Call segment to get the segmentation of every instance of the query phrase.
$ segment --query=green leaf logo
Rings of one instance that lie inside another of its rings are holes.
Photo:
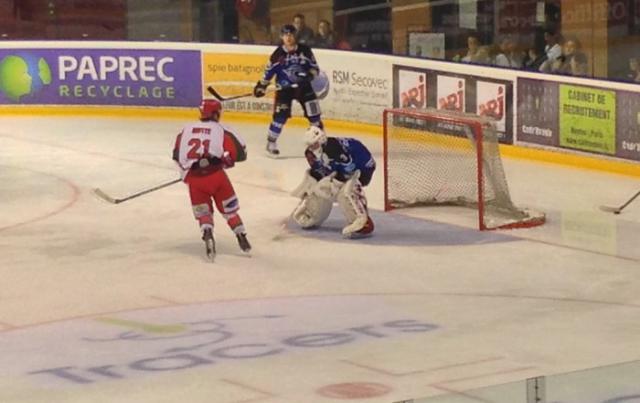
[[[9,55],[0,60],[0,92],[12,101],[19,102],[24,96],[31,95],[39,91],[46,85],[52,84],[52,73],[49,65],[43,57],[37,58],[27,56]]]

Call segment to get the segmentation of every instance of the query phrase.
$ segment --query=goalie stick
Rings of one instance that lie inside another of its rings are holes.
[[[97,196],[103,200],[108,202],[112,204],[118,204],[138,197],[169,186],[181,181],[181,179],[176,179],[169,182],[164,183],[151,188],[149,188],[122,198],[114,198],[108,195],[103,191],[99,188],[93,189],[93,193]]]
[[[600,210],[607,212],[611,212],[615,214],[620,214],[622,210],[626,207],[632,202],[639,196],[640,196],[640,191],[639,191],[628,200],[625,203],[618,207],[606,206],[600,206]]]

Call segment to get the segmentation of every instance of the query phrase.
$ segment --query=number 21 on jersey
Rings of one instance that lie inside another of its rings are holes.
[[[209,154],[210,140],[202,140],[198,138],[192,138],[187,142],[190,148],[187,154],[187,159],[198,159],[205,156]]]

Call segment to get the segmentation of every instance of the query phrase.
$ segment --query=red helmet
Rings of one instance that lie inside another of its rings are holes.
[[[206,99],[201,102],[199,109],[200,113],[200,119],[205,120],[213,120],[218,121],[222,110],[222,105],[219,101],[211,99]]]

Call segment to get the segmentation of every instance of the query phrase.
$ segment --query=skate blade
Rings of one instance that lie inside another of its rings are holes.
[[[210,243],[211,242],[207,242],[206,245],[206,257],[209,262],[214,262],[215,260],[216,255],[215,246]]]

